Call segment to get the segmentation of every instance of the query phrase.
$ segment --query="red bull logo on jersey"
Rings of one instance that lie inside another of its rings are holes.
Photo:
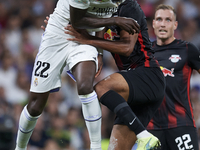
[[[170,70],[164,67],[160,66],[161,69],[165,77],[168,75],[169,76],[174,77],[174,73],[173,75],[174,71],[174,68],[170,68],[172,69]]]
[[[116,37],[118,37],[120,36],[116,34],[118,33],[112,31],[109,29],[108,28],[107,32],[104,33],[104,39],[113,40],[115,36]]]
[[[169,61],[170,59],[172,63],[177,63],[180,59],[181,61],[181,59],[180,55],[171,55],[171,57],[169,57]]]

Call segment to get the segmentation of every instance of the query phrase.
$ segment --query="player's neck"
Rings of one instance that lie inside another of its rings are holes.
[[[176,38],[174,37],[170,37],[172,38],[165,39],[161,39],[157,38],[157,45],[162,46],[163,45],[167,45],[173,42]]]

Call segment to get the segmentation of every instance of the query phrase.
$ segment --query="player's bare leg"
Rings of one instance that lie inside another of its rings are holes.
[[[37,120],[41,114],[42,113],[47,101],[49,94],[49,92],[45,93],[32,93],[31,91],[28,105],[25,106],[21,114],[19,122],[19,125],[17,137],[16,149],[14,150],[26,150],[27,145],[31,135],[32,135],[32,133],[36,124]]]
[[[115,73],[111,75],[102,80],[98,83],[95,86],[95,90],[97,93],[99,100],[102,96],[103,95],[110,90],[112,90],[118,93],[119,94],[127,101],[129,96],[129,88],[128,84],[121,74],[117,73]]]
[[[133,146],[136,140],[136,136],[134,132],[129,129],[126,125],[114,125],[113,128],[110,139],[108,150],[131,150],[131,149]]]
[[[129,88],[128,84],[122,75],[118,73],[114,73],[101,81],[95,86],[95,89],[98,95],[98,97],[101,103],[108,107],[111,111],[115,112],[115,113],[119,119],[123,121],[124,125],[126,125],[134,134],[131,134],[130,136],[135,134],[137,138],[139,140],[146,138],[150,139],[152,135],[148,132],[134,113],[130,107],[127,102],[129,95]],[[115,137],[113,135],[114,139],[120,132],[118,127],[117,130],[115,128],[112,133]],[[123,147],[124,143],[118,142],[118,147]],[[134,143],[131,142],[131,144],[127,146],[133,146]],[[115,135],[115,131],[117,132],[116,135]],[[144,146],[143,142],[141,145]],[[128,142],[127,138],[126,139]],[[114,142],[113,140],[112,143]]]
[[[86,124],[89,134],[91,143],[90,148],[93,150],[101,150],[101,117],[102,117],[100,105],[98,100],[97,97],[96,93],[93,88],[93,83],[96,72],[96,65],[94,61],[85,61],[79,63],[72,68],[72,73],[74,76],[76,80],[77,84],[77,88],[80,100],[82,103],[82,108],[83,114]]]

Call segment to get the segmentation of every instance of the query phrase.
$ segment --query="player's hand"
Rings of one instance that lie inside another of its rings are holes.
[[[64,28],[66,29],[65,33],[73,36],[73,38],[69,38],[66,40],[74,41],[78,42],[82,44],[89,44],[88,41],[91,36],[90,36],[86,30],[78,30],[78,31],[73,28],[72,25],[68,25],[68,26]]]
[[[133,18],[119,17],[113,17],[116,25],[118,26],[123,30],[127,31],[128,33],[133,35],[135,33],[139,33],[140,29],[140,27],[136,20],[132,19]]]
[[[98,55],[98,71],[95,76],[96,79],[100,74],[102,70],[103,64],[103,55]]]
[[[47,25],[45,26],[42,25],[41,28],[41,30],[42,28],[44,32],[48,23],[49,17],[47,16],[45,20],[44,19],[44,23]]]

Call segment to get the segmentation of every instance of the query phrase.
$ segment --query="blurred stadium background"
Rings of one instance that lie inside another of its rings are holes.
[[[32,69],[33,67],[34,59],[37,53],[40,42],[40,38],[43,32],[43,30],[39,27],[44,24],[45,17],[52,13],[57,1],[58,0],[0,0],[0,150],[12,150],[14,149],[19,117],[23,107],[27,102]],[[77,96],[76,86],[73,80],[64,71],[62,75],[62,87],[59,92],[51,94],[46,107],[42,115],[38,121],[28,146],[28,150],[85,150],[89,149],[89,140],[87,130],[84,123],[81,110],[81,104]],[[177,17],[179,22],[179,26],[175,33],[175,37],[192,42],[194,44],[200,49],[200,0],[138,0],[147,17],[150,39],[155,41],[155,36],[151,26],[154,13],[154,9],[158,4],[163,3],[171,5],[177,10]],[[198,129],[199,141],[200,144],[200,75],[194,70],[191,80],[191,99],[193,104],[195,121]],[[102,125],[102,140],[103,146],[107,146],[114,118],[114,114],[102,105],[103,116]],[[104,54],[104,67],[101,74],[96,80],[95,83],[117,70],[110,53],[106,52]]]

